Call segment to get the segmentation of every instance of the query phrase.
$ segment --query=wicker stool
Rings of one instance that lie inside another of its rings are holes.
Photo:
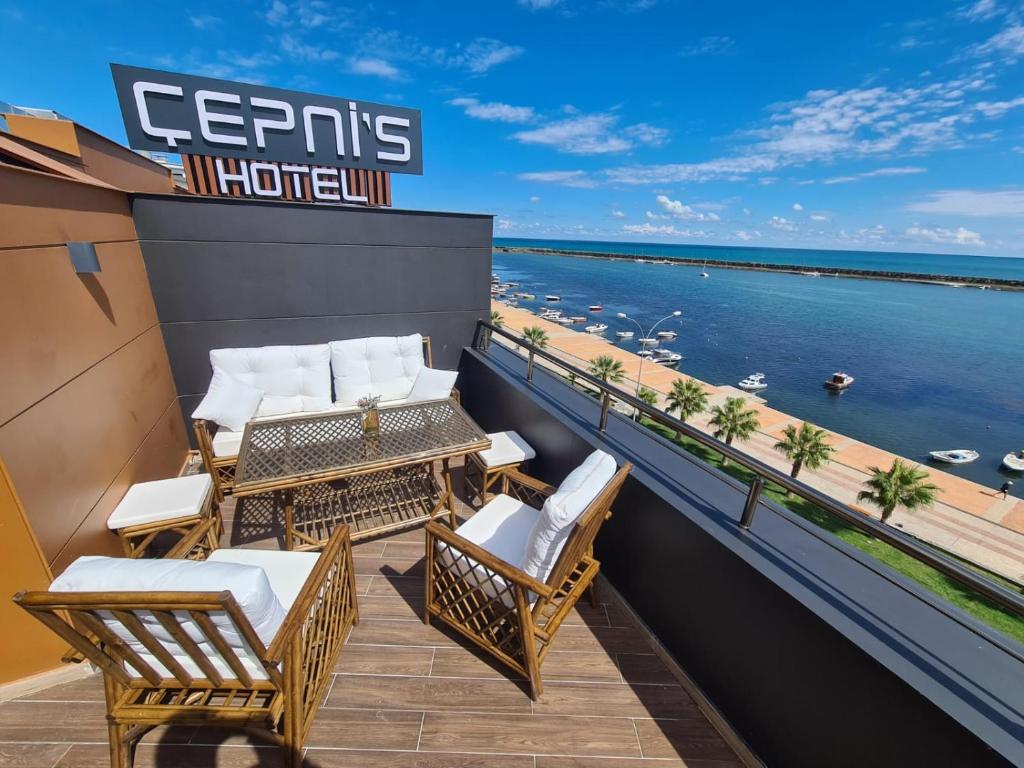
[[[492,448],[467,456],[464,472],[464,489],[468,500],[479,494],[481,502],[485,504],[489,499],[489,492],[505,470],[512,468],[520,468],[536,456],[534,449],[514,430],[487,434],[492,443]]]
[[[219,515],[216,524],[211,526],[208,545],[216,549],[220,533],[219,511],[213,511],[214,486],[210,475],[205,473],[174,478],[133,484],[107,520],[108,528],[117,533],[127,557],[140,558],[158,534],[165,531],[173,531],[184,536],[212,514]]]

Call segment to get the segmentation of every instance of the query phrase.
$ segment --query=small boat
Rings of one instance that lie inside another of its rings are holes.
[[[667,330],[665,331],[659,331],[656,336],[661,339],[676,339],[678,336],[678,331]]]
[[[603,306],[598,304],[594,304],[596,305],[591,305],[588,307],[589,311],[595,312],[599,312],[603,310]]]
[[[651,358],[654,354],[652,350],[642,349],[636,353],[639,357],[646,358]]]
[[[684,358],[681,354],[665,349],[657,349],[652,351],[651,360],[657,363],[668,366],[673,366],[679,363]]]
[[[546,301],[554,302],[562,300],[560,299],[562,298],[558,295],[546,295],[545,298]]]
[[[506,284],[511,287],[519,287],[519,283],[510,281]]]
[[[642,337],[638,339],[639,344],[643,347],[654,347],[658,346],[659,342],[658,338],[646,337]]]
[[[844,372],[836,372],[824,382],[824,386],[829,389],[837,391],[841,391],[850,387],[855,381],[854,377]]]
[[[705,259],[700,276],[702,278],[708,278],[709,276],[708,271],[707,273],[706,268],[707,260]]]
[[[1011,452],[1003,456],[1002,465],[1005,469],[1013,471],[1024,472],[1024,449],[1018,453]]]
[[[533,300],[536,298],[534,294],[526,293],[520,293],[519,298],[526,300]]]
[[[769,387],[765,380],[765,374],[761,373],[754,373],[737,383],[737,386],[744,391],[753,392],[761,391]]]
[[[935,460],[955,465],[971,463],[981,456],[977,451],[966,449],[955,449],[944,451],[933,451],[928,454]]]
[[[608,328],[607,324],[599,323],[591,326],[586,326],[585,332],[595,334],[602,333]]]
[[[615,335],[620,339],[632,339],[635,333],[631,331],[618,331]]]
[[[587,316],[571,316],[570,319],[573,323],[583,323],[587,322]]]
[[[811,271],[807,272],[802,272],[801,274],[805,276],[817,277],[821,277],[821,273],[816,271]]]

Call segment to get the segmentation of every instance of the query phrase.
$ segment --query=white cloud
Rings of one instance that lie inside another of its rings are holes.
[[[493,67],[519,57],[524,53],[524,49],[520,46],[508,44],[496,39],[481,37],[476,39],[449,58],[449,65],[464,68],[475,74],[483,74]]]
[[[810,216],[811,220],[817,222],[826,222],[830,221],[830,217],[826,214],[820,213],[812,213]]]
[[[978,0],[970,5],[960,9],[957,15],[972,22],[988,20],[998,15],[1002,12],[995,0]]]
[[[804,210],[803,205],[798,202],[793,204],[792,209],[796,212],[800,212]]]
[[[286,55],[295,60],[307,62],[328,62],[338,59],[340,54],[332,49],[304,43],[292,35],[287,33],[281,36],[279,47]]]
[[[701,230],[677,229],[675,225],[653,225],[649,223],[642,224],[631,224],[623,225],[622,230],[628,233],[635,234],[665,236],[675,236],[695,238],[704,238],[709,235]]]
[[[979,233],[960,227],[954,230],[938,227],[932,228],[917,226],[913,226],[906,229],[904,234],[910,239],[933,243],[984,246],[984,241]]]
[[[907,210],[922,213],[979,217],[994,217],[1017,218],[1024,217],[1024,190],[1012,190],[981,191],[969,190],[949,190],[930,193],[929,199],[912,203],[907,206]]]
[[[582,170],[569,170],[567,171],[555,171],[527,172],[518,174],[516,178],[522,181],[559,184],[565,186],[579,188],[591,188],[597,186],[596,182]]]
[[[741,241],[748,241],[762,237],[761,232],[757,230],[738,230],[734,232],[734,236]]]
[[[290,4],[281,0],[273,0],[264,16],[265,20],[273,26],[282,27],[296,27],[306,30],[329,26],[336,26],[343,23],[340,17],[336,16],[330,4],[322,0],[298,0]]]
[[[1011,23],[983,43],[973,48],[973,53],[980,57],[997,57],[1009,62],[1013,62],[1024,56],[1024,26],[1020,23]]]
[[[382,59],[372,58],[351,58],[348,63],[348,71],[356,74],[374,76],[394,80],[401,79],[402,75],[398,69],[388,62]]]
[[[698,211],[679,200],[673,200],[663,194],[656,197],[656,202],[661,209],[665,212],[663,218],[669,217],[686,220],[718,222],[721,218],[714,212],[704,212]],[[650,212],[648,212],[648,217],[653,218]]]
[[[472,97],[459,97],[449,100],[449,104],[463,108],[466,115],[481,120],[515,123],[523,123],[535,120],[536,114],[533,108],[528,106],[515,106],[499,102],[489,102],[483,103]]]
[[[643,123],[617,130],[618,116],[609,113],[577,115],[548,123],[538,128],[515,133],[512,137],[521,143],[548,146],[560,152],[572,154],[603,154],[629,151],[637,144],[660,144],[664,139],[665,132]]]
[[[735,42],[731,37],[725,36],[706,36],[697,41],[686,46],[680,51],[679,56],[688,57],[731,54],[735,52]]]
[[[626,214],[622,211],[617,209],[613,209],[610,213],[611,217],[616,218],[625,218]]]
[[[850,183],[867,178],[908,175],[923,173],[927,171],[926,168],[914,166],[905,166],[901,167],[886,167],[846,176],[838,176],[825,179],[823,183],[829,185]]]
[[[988,118],[1000,118],[1008,111],[1017,107],[1024,106],[1024,95],[1010,100],[991,102],[980,102],[976,105],[976,109]]]
[[[189,15],[189,21],[194,28],[201,30],[205,30],[216,26],[221,22],[221,18],[213,15],[203,14],[197,14],[195,15]]]
[[[532,196],[528,199],[530,203],[535,204],[539,203],[542,199],[538,196]]]
[[[518,0],[519,5],[526,7],[533,11],[550,9],[560,5],[562,0]]]
[[[509,230],[515,227],[515,223],[508,219],[499,218],[495,221],[497,229],[502,230]]]
[[[792,232],[798,228],[795,223],[783,217],[777,216],[772,216],[768,223],[772,228],[783,231]]]

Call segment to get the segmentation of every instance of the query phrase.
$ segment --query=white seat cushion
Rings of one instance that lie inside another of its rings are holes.
[[[377,396],[384,400],[391,400],[408,397],[417,376],[424,364],[422,335],[418,334],[399,337],[373,337],[330,342],[330,362],[334,379],[335,403],[346,406],[353,406],[365,395]]]
[[[446,399],[450,396],[458,375],[458,371],[448,371],[429,368],[424,365],[419,371],[416,377],[411,390],[408,395],[408,402],[421,402]]]
[[[211,439],[214,457],[234,457],[238,455],[241,447],[244,431],[234,431],[221,427]],[[264,417],[253,419],[253,421],[272,421],[293,416],[314,416],[321,414],[340,412],[355,412],[359,410],[358,406],[351,405],[334,404],[330,407],[320,411],[301,413],[290,413],[272,417]],[[378,405],[382,408],[405,404],[408,402],[404,397],[392,400],[382,400]]]
[[[244,549],[218,549],[211,554],[206,562],[230,563],[261,567],[266,574],[272,589],[286,612],[291,608],[309,575],[319,559],[320,554],[312,552],[293,552],[270,550]]]
[[[456,533],[517,568],[521,568],[529,536],[540,514],[538,510],[507,495],[499,494],[456,529]],[[504,590],[507,583],[503,578],[492,574],[470,558],[460,557],[456,560],[449,548],[442,544],[438,550],[438,555],[446,566],[453,566],[491,598],[500,595],[503,602],[510,607],[514,604],[512,596]]]
[[[598,496],[617,471],[614,457],[598,449],[567,476],[557,490],[548,497],[529,536],[526,554],[522,565],[523,570],[538,580],[546,582],[575,522],[586,509]]]
[[[221,369],[235,379],[263,391],[263,398],[256,413],[257,416],[269,416],[326,409],[331,403],[330,349],[327,344],[216,349],[210,351],[210,362],[214,371]]]
[[[210,474],[203,473],[194,475],[133,484],[107,520],[108,528],[112,530],[165,520],[171,520],[200,514],[212,486]]]
[[[207,393],[192,414],[192,418],[212,421],[223,427],[239,431],[243,430],[245,425],[257,412],[264,397],[264,391],[236,379],[222,369],[215,367]]]
[[[164,559],[134,559],[85,556],[78,558],[50,586],[50,592],[216,592],[229,590],[265,646],[272,642],[285,618],[286,610],[271,585],[266,571],[258,566],[223,562]],[[249,673],[260,679],[266,678],[261,662],[224,611],[212,611],[209,616]],[[140,608],[134,612],[136,617],[167,649],[191,676],[203,677],[201,670],[150,612]],[[100,612],[106,624],[161,675],[170,676],[169,671],[111,614]],[[206,642],[197,625],[184,614],[178,613],[180,623],[210,659],[214,667],[227,678],[236,677],[211,643]]]
[[[533,448],[514,430],[494,433],[488,433],[487,437],[491,440],[492,447],[476,454],[485,466],[491,468],[518,464],[535,458],[536,454]]]

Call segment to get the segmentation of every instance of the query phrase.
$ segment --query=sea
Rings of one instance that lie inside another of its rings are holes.
[[[518,290],[536,294],[536,301],[519,300],[520,308],[560,307],[566,314],[584,314],[609,325],[605,338],[635,352],[636,341],[617,342],[613,332],[637,327],[615,316],[620,311],[636,319],[645,330],[678,308],[683,316],[663,322],[658,330],[678,330],[679,338],[663,345],[685,356],[678,369],[712,384],[734,384],[752,372],[763,372],[770,387],[759,394],[773,408],[868,443],[997,489],[1006,479],[1016,481],[1012,493],[1024,497],[1024,476],[1001,469],[1003,455],[1024,448],[1024,292],[889,281],[715,268],[714,261],[744,261],[1024,279],[1024,258],[709,247],[579,241],[495,239],[496,245],[634,254],[639,258],[706,257],[708,278],[700,278],[701,267],[527,253],[494,253],[493,270],[505,281],[520,282]],[[929,451],[969,448],[982,454],[973,464],[956,466],[931,462]],[[835,371],[846,371],[857,379],[851,388],[839,394],[824,389],[823,381]],[[543,299],[547,293],[562,296],[554,305]],[[587,311],[590,304],[603,304],[600,314]]]

